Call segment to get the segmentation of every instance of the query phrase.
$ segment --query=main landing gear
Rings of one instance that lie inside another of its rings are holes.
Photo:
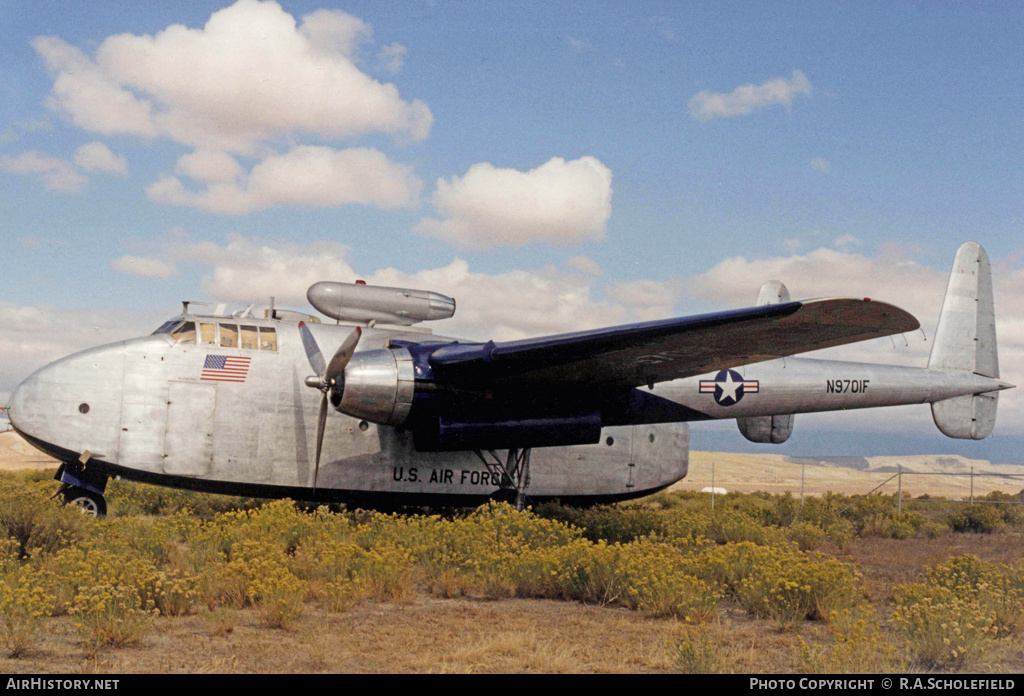
[[[504,500],[513,501],[517,510],[523,510],[526,505],[526,490],[530,481],[529,465],[531,448],[510,448],[504,462],[495,450],[475,450],[474,452],[488,469],[500,482],[499,492],[494,497]]]
[[[85,515],[97,518],[105,516],[107,511],[107,507],[104,496],[89,490],[66,484],[57,492],[63,496],[64,504],[78,507],[81,513]]]

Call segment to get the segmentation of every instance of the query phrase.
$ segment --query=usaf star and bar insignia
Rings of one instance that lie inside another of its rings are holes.
[[[736,370],[726,369],[718,372],[713,380],[701,380],[699,384],[699,394],[713,394],[716,403],[725,407],[731,406],[739,402],[745,394],[759,392],[759,380],[745,380]]]

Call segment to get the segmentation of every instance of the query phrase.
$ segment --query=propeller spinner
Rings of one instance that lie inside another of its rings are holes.
[[[344,391],[345,369],[354,353],[361,336],[361,330],[358,326],[341,344],[328,364],[326,363],[317,343],[311,332],[304,322],[300,322],[298,326],[308,360],[316,375],[307,379],[305,384],[319,389],[322,393],[319,409],[314,479],[313,486],[317,486],[318,475],[330,393],[334,390]]]

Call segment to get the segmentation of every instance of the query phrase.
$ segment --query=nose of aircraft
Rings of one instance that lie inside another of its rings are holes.
[[[63,461],[74,459],[87,450],[100,459],[116,456],[118,440],[125,351],[122,343],[89,350],[52,363],[35,372],[14,390],[8,403],[8,417],[12,427],[38,448]]]

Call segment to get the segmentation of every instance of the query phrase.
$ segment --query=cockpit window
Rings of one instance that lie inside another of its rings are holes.
[[[179,325],[183,321],[180,319],[172,319],[162,324],[157,330],[153,332],[153,335],[168,333],[171,333],[174,328]]]
[[[195,322],[187,321],[182,323],[171,331],[171,336],[180,344],[195,344],[196,340],[196,335]]]
[[[278,348],[276,328],[272,327],[201,322],[188,321],[179,317],[168,321],[161,325],[152,335],[169,334],[177,343],[208,346],[217,346],[225,348],[238,348],[276,352]]]

